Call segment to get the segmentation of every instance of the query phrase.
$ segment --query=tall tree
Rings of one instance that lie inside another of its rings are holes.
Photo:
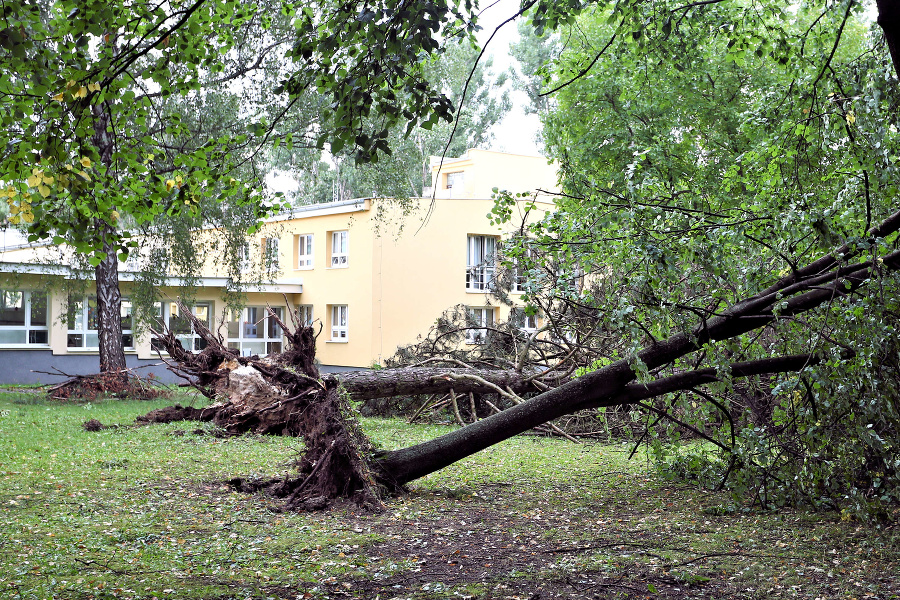
[[[0,86],[5,149],[0,154],[0,180],[5,181],[11,221],[28,231],[30,241],[47,240],[70,246],[93,266],[97,288],[100,372],[119,372],[126,368],[120,317],[119,262],[135,251],[142,251],[148,282],[158,281],[173,263],[183,275],[198,271],[203,263],[192,243],[173,243],[173,239],[190,240],[189,229],[219,225],[239,233],[225,238],[241,246],[243,234],[270,208],[253,188],[259,186],[252,168],[259,140],[279,137],[266,124],[279,109],[262,100],[260,73],[278,76],[291,23],[269,13],[282,3],[192,2],[85,3],[68,1],[38,2],[22,1],[4,2],[0,62],[7,76]],[[151,252],[158,239],[167,238],[164,252]],[[210,256],[236,256],[234,249]],[[303,132],[291,133],[301,146]]]
[[[527,231],[564,272],[589,271],[595,279],[619,278],[606,296],[594,298],[591,286],[570,286],[565,276],[549,279],[553,294],[627,342],[620,356],[600,356],[577,380],[437,440],[383,457],[381,464],[400,481],[426,473],[542,421],[579,408],[617,404],[683,391],[645,409],[673,417],[696,404],[706,406],[686,426],[727,405],[706,391],[685,392],[713,379],[725,395],[735,378],[799,371],[802,376],[764,382],[763,391],[780,409],[776,421],[726,448],[725,473],[740,465],[745,482],[762,476],[763,486],[747,485],[756,494],[815,457],[814,437],[820,407],[841,397],[843,409],[830,413],[828,442],[835,442],[842,410],[864,412],[870,423],[856,422],[851,442],[840,447],[841,467],[831,471],[810,469],[799,493],[807,500],[836,493],[826,482],[841,480],[845,493],[858,465],[873,462],[892,474],[889,433],[897,429],[897,411],[890,392],[882,405],[868,398],[896,374],[884,361],[892,352],[894,282],[889,273],[896,266],[896,174],[891,157],[896,153],[896,69],[884,50],[897,47],[892,2],[879,4],[883,32],[867,39],[855,15],[861,8],[852,1],[788,11],[774,3],[734,4],[729,2],[572,4],[549,1],[522,4],[537,35],[559,29],[563,55],[545,89],[561,107],[550,118],[554,149],[563,162],[566,196],[558,213]],[[386,12],[372,14],[373,25],[343,34],[358,41],[370,35],[389,36],[421,23]],[[423,18],[437,28],[471,20],[440,3]],[[841,376],[860,382],[863,398],[841,393]],[[372,111],[390,114],[389,95],[378,88]],[[416,113],[426,118],[443,115],[440,103],[421,103]],[[352,64],[380,73],[380,60],[361,54]],[[772,434],[789,429],[800,435],[782,445]],[[363,156],[380,148],[367,136],[361,138]],[[335,81],[336,102],[348,98],[343,81]],[[501,201],[494,214],[507,216],[512,198]],[[865,284],[878,270],[887,267],[877,286]],[[405,45],[387,51],[395,59],[410,51]],[[438,43],[426,36],[416,42],[428,50]],[[794,492],[786,482],[777,488],[788,497]],[[804,460],[791,453],[802,446]]]
[[[420,197],[425,187],[431,187],[431,156],[459,156],[469,149],[489,144],[493,136],[492,128],[500,121],[511,106],[508,93],[505,89],[506,75],[492,73],[490,61],[477,63],[478,52],[467,40],[451,44],[422,68],[425,80],[446,96],[454,107],[460,107],[454,122],[442,120],[425,128],[410,128],[408,123],[396,123],[386,132],[391,154],[380,155],[375,162],[357,162],[354,149],[343,146],[341,142],[329,146],[333,167],[318,161],[318,155],[306,155],[314,160],[298,161],[295,149],[284,149],[275,153],[274,165],[297,170],[300,186],[295,200],[302,203],[340,200],[373,195],[396,198]]]

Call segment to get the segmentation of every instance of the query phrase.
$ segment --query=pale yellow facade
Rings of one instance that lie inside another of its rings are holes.
[[[228,280],[216,272],[205,272],[194,308],[244,354],[280,349],[280,333],[259,323],[263,307],[300,309],[303,318],[311,318],[317,332],[317,357],[324,366],[369,367],[393,355],[398,346],[416,342],[445,310],[458,304],[489,311],[491,320],[506,320],[509,309],[492,297],[486,279],[495,274],[492,266],[472,268],[478,256],[490,254],[508,231],[489,223],[493,187],[515,192],[556,191],[556,168],[544,159],[470,149],[464,157],[433,163],[434,197],[399,201],[371,198],[301,207],[269,220],[249,243],[251,262],[269,253],[270,283],[246,293],[247,305],[256,309],[237,315],[227,313],[221,296]],[[54,355],[91,352],[90,330],[80,337],[63,318],[67,300],[51,292],[47,301],[47,333],[27,331],[31,340],[47,341],[43,344],[3,344],[4,327],[0,318],[0,349],[49,348]],[[34,267],[34,275],[21,272],[41,252],[40,248],[11,248],[0,254],[0,288],[37,292],[46,287],[47,277],[65,277],[48,271],[48,266]],[[133,339],[130,353],[148,359],[156,356],[149,339]],[[540,214],[553,210],[552,195],[538,194],[526,200],[535,200]],[[160,291],[162,299],[178,297],[177,280]],[[122,294],[127,298],[130,285],[126,265],[122,265]],[[161,312],[173,314],[168,299]],[[277,266],[272,264],[271,255],[276,251],[277,238]],[[188,334],[184,345],[192,343]]]

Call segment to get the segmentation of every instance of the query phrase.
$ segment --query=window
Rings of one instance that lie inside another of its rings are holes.
[[[314,267],[313,257],[313,234],[305,234],[301,235],[295,236],[297,253],[296,269],[310,269]]]
[[[331,341],[345,342],[348,338],[348,305],[331,305]]]
[[[455,172],[451,173],[446,173],[446,189],[452,189],[455,187],[462,187],[464,180],[464,172]]]
[[[335,231],[331,233],[331,268],[342,268],[348,266],[348,231]]]
[[[487,329],[475,329],[470,327],[492,327],[494,323],[494,308],[490,307],[469,307],[468,312],[469,321],[468,325],[471,329],[467,329],[466,336],[466,343],[471,344],[482,344],[486,342],[489,333]]]
[[[189,319],[180,314],[177,303],[170,301],[157,303],[157,319],[169,329],[181,343],[184,348],[193,352],[198,352],[206,347],[206,341],[197,335]],[[201,303],[190,308],[192,314],[209,328],[210,322],[211,306],[207,303]],[[155,338],[150,342],[153,350],[166,351]]]
[[[264,257],[266,270],[271,273],[279,270],[279,238],[264,238]]]
[[[99,348],[98,334],[99,322],[99,317],[97,301],[95,296],[69,296],[67,304],[67,348]]]
[[[535,314],[528,315],[525,310],[520,308],[513,308],[511,312],[510,319],[511,323],[525,333],[532,333],[538,329],[537,322],[537,315]]]
[[[248,273],[253,270],[253,266],[249,243],[244,243],[238,250],[238,266],[240,273]]]
[[[312,325],[314,319],[313,312],[313,305],[297,305],[297,312],[298,318],[301,324],[308,327]]]
[[[69,296],[67,303],[67,348],[95,349],[99,348],[99,310],[96,296],[92,295],[80,296]],[[133,306],[129,299],[122,297],[120,309],[120,321],[122,332],[122,343],[124,348],[132,349],[134,345],[133,326]]]
[[[528,272],[530,267],[534,264],[532,260],[532,252],[530,248],[525,250],[525,255],[514,260],[513,287],[513,292],[525,292],[528,279]]]
[[[466,289],[470,291],[480,291],[493,289],[495,273],[495,261],[497,245],[497,238],[492,236],[476,235],[469,235],[468,240],[466,282]]]
[[[122,331],[123,347],[126,348],[134,348],[133,321],[133,306],[130,300],[124,298],[121,300],[120,315],[120,319]]]
[[[48,308],[47,295],[42,292],[0,289],[0,346],[25,344],[44,345],[49,344],[48,333]]]
[[[228,338],[228,347],[239,350],[242,356],[264,355],[282,352],[283,342],[283,332],[278,322],[269,315],[266,307],[258,306],[250,306],[238,311],[230,311],[227,324]],[[273,307],[276,316],[283,321],[284,311],[283,307]]]

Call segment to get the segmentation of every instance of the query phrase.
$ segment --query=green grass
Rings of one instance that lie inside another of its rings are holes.
[[[346,505],[318,514],[282,513],[276,501],[232,492],[219,482],[234,476],[275,475],[289,471],[303,446],[297,439],[252,436],[224,439],[190,433],[199,425],[186,423],[85,432],[80,425],[89,418],[127,426],[134,417],[174,401],[136,402],[108,400],[83,405],[49,403],[25,391],[0,392],[0,598],[392,598],[527,597],[544,582],[567,581],[575,588],[603,589],[604,597],[672,597],[897,598],[900,540],[896,529],[841,521],[839,515],[793,511],[762,513],[734,504],[727,496],[658,480],[644,458],[625,461],[630,447],[619,445],[578,446],[564,441],[530,437],[516,437],[412,484],[410,495],[390,501],[384,514],[368,514]],[[407,425],[401,421],[369,419],[362,424],[381,447],[398,448],[442,434],[448,427]]]

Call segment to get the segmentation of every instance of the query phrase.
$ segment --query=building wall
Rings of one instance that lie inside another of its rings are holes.
[[[514,191],[555,190],[555,167],[542,158],[471,150],[464,156],[433,168],[438,198],[411,199],[403,211],[394,200],[374,199],[300,207],[294,213],[273,218],[249,241],[250,258],[257,261],[265,254],[269,237],[278,239],[278,270],[271,273],[273,281],[262,288],[245,291],[248,306],[293,308],[303,305],[313,306],[314,327],[320,331],[317,343],[317,357],[326,370],[369,367],[393,355],[398,346],[412,343],[425,334],[445,310],[453,306],[495,307],[494,318],[504,320],[510,311],[485,292],[466,290],[467,246],[469,235],[504,237],[507,232],[490,224],[487,216],[493,206],[491,187]],[[21,367],[35,357],[34,365],[59,361],[75,374],[97,370],[96,350],[67,348],[66,299],[59,283],[64,276],[44,267],[44,275],[0,273],[0,289],[6,286],[38,290],[55,288],[50,297],[49,345],[41,347],[7,347],[0,350],[18,366],[7,375],[0,370],[0,382],[26,382]],[[228,277],[209,264],[203,274],[206,284],[196,295],[196,300],[209,306],[213,329],[224,331],[225,305],[222,297]],[[37,247],[0,251],[0,268],[5,263],[30,262],[52,254],[53,249]],[[149,335],[143,335],[127,353],[129,363],[158,362],[157,354],[151,347]],[[348,308],[347,338],[332,339],[331,308],[337,304]],[[332,232],[347,231],[347,264],[332,264]],[[302,265],[298,253],[301,235],[313,235],[313,265]],[[463,189],[456,185],[451,198],[440,198],[446,173],[462,173]],[[178,297],[180,292],[175,285],[159,290],[165,302]],[[124,298],[129,296],[131,284],[123,269],[121,287]],[[553,210],[553,203],[545,197],[539,201],[540,212]]]
[[[432,177],[437,198],[490,198],[494,187],[514,193],[521,192],[533,192],[540,189],[549,192],[558,192],[557,176],[558,164],[548,162],[546,158],[505,153],[474,149],[469,149],[463,157],[446,159],[441,164],[438,157],[432,157]],[[462,190],[455,188],[447,189],[448,175],[463,173],[463,181]]]

